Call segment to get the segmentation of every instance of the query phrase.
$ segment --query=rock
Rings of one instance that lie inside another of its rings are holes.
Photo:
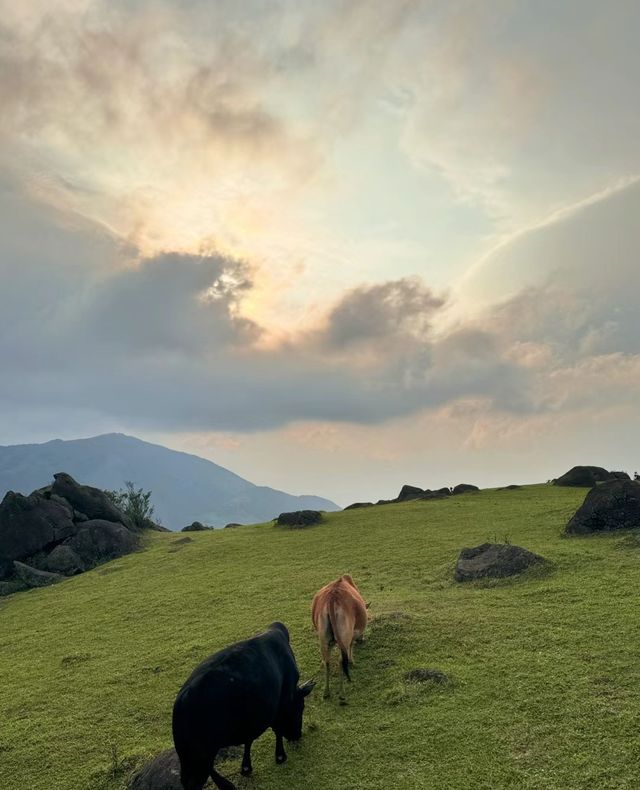
[[[30,588],[34,588],[48,586],[63,580],[65,578],[60,574],[39,570],[23,563],[18,561],[14,561],[14,566],[16,577],[25,583]]]
[[[21,579],[15,578],[4,581],[0,581],[0,597],[2,597],[27,590],[29,588]]]
[[[518,490],[522,488],[522,486],[517,484],[512,484],[496,489],[499,490]]]
[[[554,480],[554,485],[558,486],[573,487],[592,487],[599,482],[603,482],[611,479],[610,474],[606,469],[595,466],[574,466],[567,472],[558,478]]]
[[[498,544],[486,543],[473,548],[465,548],[461,550],[455,569],[455,580],[460,582],[489,577],[497,578],[510,576],[518,574],[531,566],[546,561],[542,557],[521,547],[509,544]]]
[[[451,493],[455,495],[470,492],[477,491],[481,490],[477,486],[470,484],[458,484],[453,488]]]
[[[411,683],[420,683],[431,682],[441,684],[445,684],[449,682],[448,676],[443,672],[436,669],[420,668],[416,668],[405,673],[404,678],[405,681]]]
[[[281,513],[277,519],[277,524],[281,526],[303,527],[319,523],[322,518],[322,514],[320,511],[310,510],[302,510],[300,511]]]
[[[154,531],[167,533],[173,531],[151,520],[147,519],[145,524],[145,528]]]
[[[349,510],[362,508],[369,507],[373,506],[373,503],[369,502],[356,502],[344,508],[344,510]]]
[[[374,504],[378,505],[382,505],[391,504],[396,502],[398,501],[394,499],[390,500],[380,499]]]
[[[227,529],[239,527],[244,525],[238,523],[233,522],[231,523],[226,524],[224,528]]]
[[[169,749],[159,754],[147,763],[133,776],[128,785],[129,790],[184,790],[180,778],[180,762],[175,749]]]
[[[14,574],[14,570],[13,561],[7,557],[0,556],[0,582],[11,578]]]
[[[130,532],[125,526],[109,521],[99,520],[90,520],[80,525],[76,534],[64,543],[74,550],[87,567],[92,567],[100,563],[128,554],[137,548],[138,542],[135,535]]]
[[[123,524],[127,529],[133,529],[133,524],[120,508],[118,508],[105,492],[93,487],[79,484],[68,473],[56,473],[54,477],[54,482],[51,488],[52,495],[63,497],[76,510],[85,515],[91,520],[101,520]]]
[[[44,559],[44,569],[50,572],[71,576],[83,572],[86,565],[70,545],[59,545]]]
[[[451,496],[451,491],[447,488],[434,491],[426,490],[420,498],[423,500],[440,499]]]
[[[402,488],[396,500],[396,501],[400,502],[418,499],[426,492],[421,488],[404,484]]]
[[[184,790],[180,778],[180,761],[174,748],[162,752],[148,762],[132,776],[127,785],[127,790]],[[242,756],[244,750],[240,747],[233,746],[220,749],[217,754],[217,762],[229,759],[239,760]]]
[[[28,496],[9,491],[0,504],[0,555],[12,560],[25,558],[37,553],[74,534],[77,529],[72,520],[72,510],[67,504],[63,505],[57,501],[48,499],[43,495],[35,492]]]
[[[570,520],[566,528],[566,534],[586,534],[597,532],[636,528],[640,528],[640,483],[635,481],[620,479],[615,479],[608,482],[602,483],[589,491],[583,503]]]
[[[632,480],[629,474],[623,471],[609,471],[609,479],[628,480]]]
[[[182,532],[201,531],[205,531],[213,529],[213,527],[207,526],[198,521],[194,521],[193,523],[185,527],[181,530]]]

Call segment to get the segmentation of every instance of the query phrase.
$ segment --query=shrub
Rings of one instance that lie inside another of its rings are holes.
[[[117,491],[105,491],[112,500],[131,520],[136,528],[141,529],[149,527],[152,522],[152,516],[154,512],[154,508],[151,502],[152,491],[145,492],[141,487],[137,489],[132,481],[125,481],[125,488]]]

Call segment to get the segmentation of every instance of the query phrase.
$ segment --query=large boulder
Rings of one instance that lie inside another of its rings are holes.
[[[128,786],[129,790],[184,790],[180,778],[180,761],[174,748],[162,752],[143,766],[131,779]]]
[[[490,577],[497,578],[512,576],[520,573],[533,565],[544,562],[544,558],[521,547],[509,544],[499,544],[485,543],[476,547],[462,549],[457,562],[454,575],[456,581],[461,582]]]
[[[608,482],[602,483],[589,491],[583,503],[570,520],[566,528],[566,534],[583,534],[624,529],[640,528],[640,482],[621,479],[615,479]]]
[[[396,500],[396,501],[400,502],[418,499],[425,493],[424,490],[418,487],[405,484],[402,488]]]
[[[373,502],[355,502],[350,505],[345,507],[344,510],[360,509],[361,508],[369,507],[373,506]]]
[[[71,546],[62,544],[55,547],[51,553],[45,558],[43,563],[44,569],[50,572],[70,576],[83,572],[86,568],[85,564]]]
[[[595,466],[575,466],[555,480],[553,485],[568,487],[592,487],[601,482],[611,479],[611,473],[603,468]]]
[[[9,491],[0,504],[0,555],[12,560],[25,558],[40,552],[74,534],[76,530],[73,520],[73,510],[68,504],[55,500],[48,499],[42,494],[35,492],[28,496]]]
[[[322,518],[322,512],[313,510],[303,510],[299,511],[281,513],[277,519],[277,524],[281,526],[302,527],[308,526],[319,523]]]
[[[137,548],[138,542],[135,535],[123,525],[104,520],[90,520],[81,524],[76,534],[65,542],[79,557],[87,567],[92,567],[103,562],[128,554]]]
[[[63,576],[59,574],[40,570],[18,561],[14,561],[15,576],[20,580],[29,588],[34,588],[47,586],[63,580]]]
[[[457,485],[453,488],[451,493],[455,495],[469,492],[480,491],[479,487],[471,484],[466,484],[462,483]]]
[[[124,513],[109,497],[105,492],[97,488],[79,484],[68,473],[55,473],[54,482],[51,488],[52,499],[54,495],[64,498],[77,511],[87,516],[90,521],[97,519],[124,524],[126,528],[133,529],[133,524]]]

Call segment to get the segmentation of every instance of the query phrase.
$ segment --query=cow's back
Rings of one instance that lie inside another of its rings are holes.
[[[219,747],[252,741],[274,723],[282,700],[296,688],[298,673],[292,652],[284,635],[274,630],[231,646],[213,655],[197,667],[178,693],[173,712],[173,734],[177,750],[208,751],[214,746]]]

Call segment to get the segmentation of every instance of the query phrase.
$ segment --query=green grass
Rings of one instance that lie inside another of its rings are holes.
[[[145,550],[50,588],[18,594],[0,601],[0,786],[5,790],[114,790],[125,786],[127,771],[147,756],[171,745],[170,716],[175,694],[194,666],[209,653],[258,631],[277,618],[288,624],[303,679],[321,672],[320,657],[309,619],[310,598],[321,585],[344,572],[352,572],[371,608],[367,643],[356,648],[356,665],[345,708],[315,692],[308,700],[304,738],[283,767],[273,763],[273,734],[265,734],[254,747],[254,778],[241,779],[238,760],[221,763],[221,770],[241,788],[367,789],[556,788],[629,788],[637,786],[640,751],[640,544],[625,534],[564,539],[562,528],[586,492],[544,485],[512,491],[487,491],[439,501],[405,503],[328,515],[324,524],[302,530],[286,530],[270,524],[189,535],[193,542],[175,545],[176,535],[152,534]],[[451,581],[458,550],[496,536],[540,553],[553,565],[515,580],[461,585]],[[452,679],[449,685],[404,683],[403,674],[416,666],[440,669]]]

